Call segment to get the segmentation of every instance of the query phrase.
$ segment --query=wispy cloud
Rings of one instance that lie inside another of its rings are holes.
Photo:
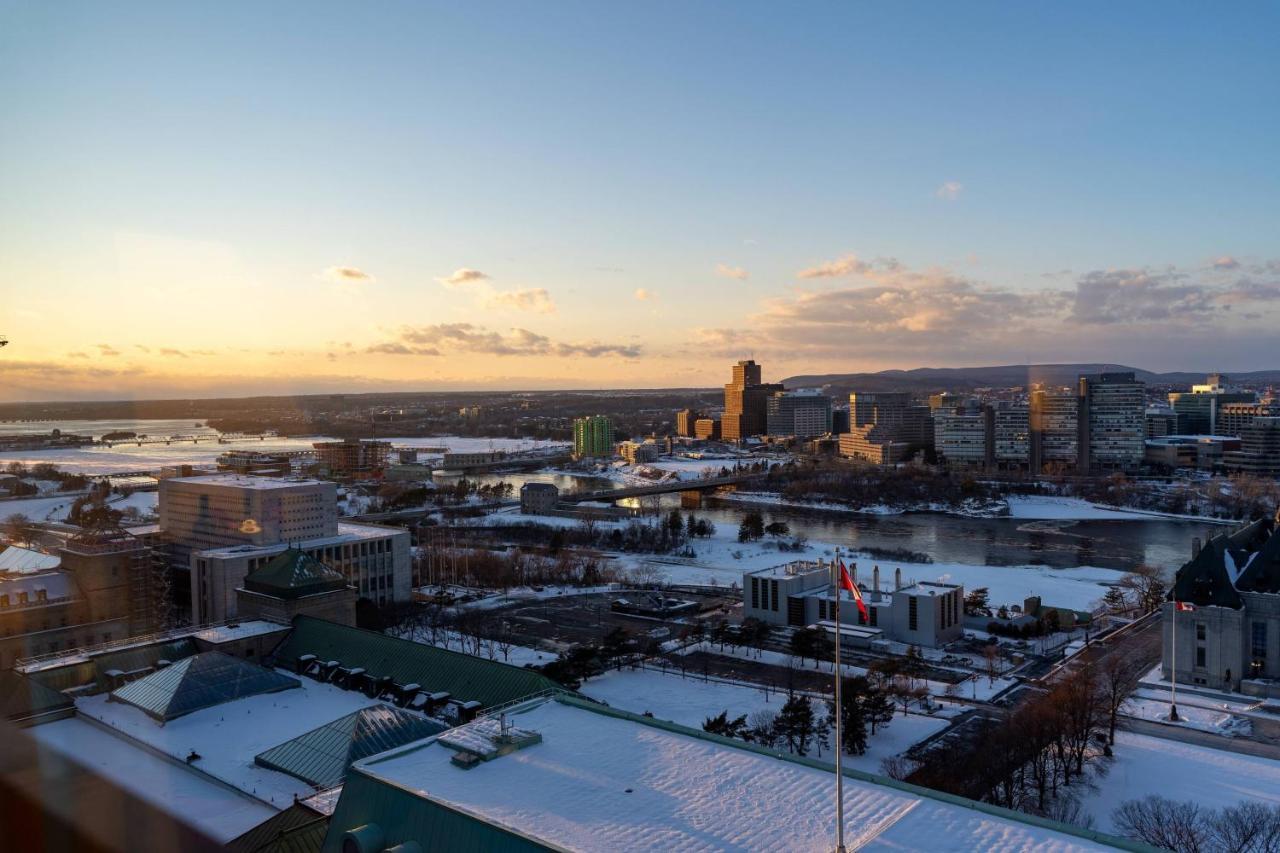
[[[946,181],[937,188],[935,192],[935,197],[949,201],[954,201],[958,199],[964,190],[964,185],[957,181]]]
[[[720,277],[738,280],[746,280],[750,277],[748,271],[742,267],[729,265],[722,263],[718,263],[715,269],[715,274]]]
[[[654,294],[645,288],[639,288],[634,291],[633,298],[639,301],[649,301],[654,298]]]
[[[465,353],[499,356],[549,356],[564,357],[579,356],[593,358],[612,356],[637,359],[642,353],[642,347],[635,345],[602,343],[597,341],[557,342],[546,336],[518,326],[503,333],[470,323],[447,323],[421,326],[406,326],[401,328],[394,340],[381,342],[366,348],[366,352],[379,354],[432,356]]]
[[[181,350],[174,348],[160,348],[158,351],[160,355],[169,357],[184,358],[184,359],[188,357],[187,353]]]
[[[437,278],[436,281],[447,287],[455,287],[489,280],[490,276],[476,269],[463,267],[456,270],[451,274],[447,276]]]
[[[552,314],[556,312],[556,306],[548,291],[543,288],[535,288],[506,291],[496,291],[485,298],[486,307],[499,308],[507,308],[515,310],[535,313]]]
[[[323,270],[319,276],[322,280],[338,284],[372,283],[376,281],[375,277],[363,270],[352,266],[332,266]]]
[[[1223,255],[1213,260],[1211,265],[1213,269],[1226,271],[1238,269],[1242,264],[1235,257],[1228,255]]]
[[[102,356],[107,357],[115,357],[121,355],[121,351],[107,344],[95,344],[96,347]]]

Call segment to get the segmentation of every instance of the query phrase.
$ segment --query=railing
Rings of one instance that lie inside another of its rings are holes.
[[[102,654],[115,649],[152,644],[191,636],[204,630],[239,625],[245,622],[262,621],[289,627],[291,623],[270,615],[262,615],[247,619],[235,618],[189,626],[168,629],[164,631],[127,637],[90,646],[78,647],[17,659],[14,664],[14,669],[36,666],[64,658],[85,657]]]

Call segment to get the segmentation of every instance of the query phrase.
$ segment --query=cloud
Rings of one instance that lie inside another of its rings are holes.
[[[69,352],[67,355],[68,358],[81,359],[87,359],[89,358],[88,354],[82,351],[76,351],[74,352]]]
[[[134,347],[139,350],[145,353],[151,353],[151,348],[145,345],[135,344]]]
[[[1139,268],[1088,272],[1077,281],[1071,319],[1079,323],[1122,324],[1170,322],[1183,324],[1211,322],[1241,305],[1277,302],[1280,298],[1280,282],[1266,282],[1244,277],[1223,285],[1220,281],[1197,279],[1192,274],[1171,268],[1156,270]]]
[[[556,312],[556,306],[548,291],[543,288],[535,288],[493,292],[485,300],[486,306],[497,308],[508,308],[516,310],[536,313],[551,314]]]
[[[1218,257],[1211,263],[1212,269],[1225,271],[1234,270],[1241,266],[1240,262],[1232,256],[1228,255]]]
[[[181,358],[188,358],[187,353],[181,350],[173,348],[159,348],[159,354],[165,356]]]
[[[738,280],[746,280],[750,277],[747,270],[739,266],[733,266],[722,263],[718,263],[715,269],[715,274],[720,277]]]
[[[107,357],[113,357],[121,355],[121,351],[107,344],[97,344],[96,346],[102,356]]]
[[[954,201],[958,199],[964,188],[963,184],[957,181],[946,181],[937,188],[934,195],[938,198],[949,201]]]
[[[377,280],[370,274],[358,268],[349,266],[332,266],[327,268],[320,273],[320,278],[328,282],[342,284],[365,283],[373,283]]]
[[[896,258],[877,258],[871,261],[862,260],[857,254],[849,253],[833,261],[829,261],[800,271],[795,275],[801,279],[840,278],[858,276],[876,279],[897,274],[903,267]]]
[[[562,357],[581,356],[591,358],[611,356],[626,358],[638,358],[643,353],[639,345],[611,344],[594,341],[576,342],[557,342],[544,335],[523,328],[515,327],[504,333],[466,322],[401,327],[395,340],[378,343],[367,348],[365,352],[398,355],[441,355],[453,353],[468,353],[498,356],[551,356]]]
[[[639,288],[634,291],[633,298],[639,301],[648,301],[654,298],[654,294],[650,291],[644,288]]]
[[[464,267],[456,270],[448,276],[437,278],[436,281],[443,285],[451,288],[460,286],[489,280],[490,276],[478,270]]]

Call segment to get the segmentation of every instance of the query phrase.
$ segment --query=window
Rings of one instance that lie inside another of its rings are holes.
[[[1195,627],[1196,633],[1196,638],[1197,642],[1204,642],[1206,639],[1206,625],[1202,622],[1197,622]]]
[[[916,598],[913,596],[908,599],[908,630],[915,631],[918,629],[918,603]]]
[[[759,578],[751,577],[751,607],[754,609],[759,609]]]
[[[1198,646],[1196,649],[1196,667],[1203,668],[1206,666],[1206,649],[1202,646]]]
[[[778,581],[774,580],[769,581],[770,587],[771,611],[778,612],[779,598]]]
[[[1266,658],[1267,644],[1267,626],[1265,622],[1256,621],[1251,624],[1251,656],[1256,660],[1263,660]]]

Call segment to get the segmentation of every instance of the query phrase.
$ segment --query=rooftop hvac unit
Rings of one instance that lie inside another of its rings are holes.
[[[312,664],[317,661],[317,657],[313,654],[303,654],[296,659],[295,666],[295,671],[299,674],[307,674],[308,667]]]

